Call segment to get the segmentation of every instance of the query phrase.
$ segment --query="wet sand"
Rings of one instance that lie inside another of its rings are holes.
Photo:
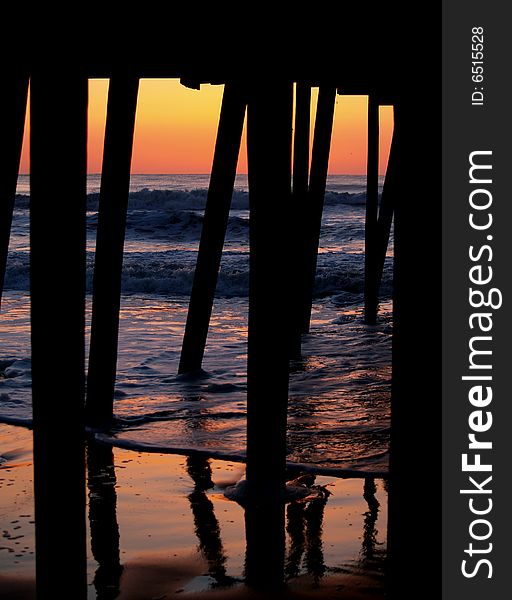
[[[236,482],[243,476],[243,465],[216,460],[191,460],[181,456],[140,453],[95,445],[89,449],[88,482],[88,598],[93,599],[106,592],[122,600],[152,600],[183,597],[188,599],[247,598],[383,598],[383,565],[385,557],[386,513],[387,496],[382,481],[377,480],[375,490],[370,486],[363,489],[363,481],[317,477],[316,484],[331,492],[327,499],[286,505],[285,587],[279,591],[255,591],[245,587],[246,547],[244,509],[224,497],[225,486]],[[33,598],[35,567],[31,448],[31,431],[0,424],[0,515],[2,534],[0,543],[0,598]],[[63,547],[70,530],[66,523],[56,524],[55,532]],[[261,583],[265,582],[266,565],[262,561]]]
[[[305,577],[299,578],[280,592],[259,592],[240,585],[231,589],[223,589],[195,592],[185,592],[188,580],[196,575],[197,569],[192,569],[193,565],[176,561],[169,563],[158,557],[154,557],[151,561],[135,561],[127,565],[122,580],[121,591],[117,599],[122,600],[164,600],[175,597],[191,600],[246,600],[262,600],[269,598],[296,600],[321,598],[325,600],[343,599],[350,600],[379,600],[383,599],[382,580],[366,575],[327,576],[321,587],[316,587]],[[0,597],[12,600],[35,600],[35,580],[31,578],[0,575]]]

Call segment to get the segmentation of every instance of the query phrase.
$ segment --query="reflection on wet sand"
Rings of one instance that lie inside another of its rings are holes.
[[[227,559],[222,543],[219,524],[214,512],[213,504],[206,494],[207,490],[214,487],[210,462],[207,458],[200,456],[188,456],[187,461],[187,471],[195,485],[194,489],[188,496],[194,519],[195,532],[199,541],[199,548],[207,562],[209,574],[214,582],[213,586],[227,586],[235,581],[227,575],[226,565]]]
[[[292,502],[266,496],[257,503],[245,498],[242,506],[225,498],[222,492],[229,483],[240,480],[242,472],[238,465],[198,456],[185,458],[120,450],[89,440],[87,444],[88,512],[93,560],[89,563],[89,593],[99,600],[111,600],[125,596],[134,585],[150,585],[153,596],[173,595],[179,590],[200,595],[208,591],[215,596],[240,597],[251,594],[249,588],[277,598],[302,591],[321,596],[336,585],[348,585],[355,580],[372,587],[376,599],[382,595],[382,573],[385,549],[383,532],[386,515],[385,486],[373,479],[361,480],[330,480],[325,476],[302,475],[293,480],[305,486],[308,495]],[[0,558],[9,571],[14,554],[4,554]],[[13,521],[28,513],[23,509],[9,518]],[[4,578],[0,583],[0,590],[8,589],[9,582]],[[130,598],[139,598],[133,590]]]
[[[297,577],[300,573],[302,559],[305,553],[305,571],[313,577],[313,581],[317,584],[326,571],[323,552],[322,534],[324,511],[328,498],[328,493],[324,493],[306,503],[302,502],[291,502],[287,508],[287,524],[286,529],[290,537],[290,549],[286,560],[285,573],[287,578]]]
[[[291,502],[287,505],[285,522],[285,504],[281,498],[269,496],[258,502],[247,500],[245,504],[246,547],[244,575],[246,586],[265,591],[281,589],[287,579],[300,576],[302,570],[301,563],[304,556],[304,568],[317,585],[326,570],[322,546],[322,530],[324,510],[329,494],[326,490],[312,498]],[[120,583],[123,567],[120,562],[119,531],[116,513],[116,477],[112,448],[90,441],[87,446],[87,459],[89,502],[89,516],[92,553],[98,564],[93,580],[98,600],[114,600],[120,593]],[[186,463],[186,469],[194,484],[194,490],[187,496],[193,516],[195,533],[199,542],[199,550],[207,562],[211,588],[232,586],[237,580],[227,574],[227,557],[222,540],[219,522],[214,511],[214,505],[205,492],[215,487],[210,460],[202,456],[188,456]],[[290,537],[290,549],[285,563],[285,530]]]
[[[305,511],[306,515],[306,566],[307,572],[311,574],[316,584],[325,573],[326,567],[324,560],[322,540],[322,530],[324,511],[327,500],[327,496],[316,498],[310,502]]]
[[[363,562],[370,564],[380,557],[376,547],[378,543],[377,536],[376,524],[378,516],[380,504],[376,497],[376,487],[374,478],[367,477],[364,481],[364,485],[363,496],[368,505],[368,510],[364,514],[363,537],[361,553]]]
[[[93,582],[98,600],[112,600],[120,594],[120,580],[123,568],[120,563],[119,530],[116,512],[117,499],[116,490],[116,476],[114,462],[113,451],[111,447],[88,441],[87,448],[87,464],[89,499],[89,517],[92,553],[98,565]]]

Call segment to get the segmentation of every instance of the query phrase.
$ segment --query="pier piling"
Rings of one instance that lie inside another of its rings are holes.
[[[139,81],[135,75],[112,75],[109,85],[107,113],[98,218],[93,287],[93,298],[89,363],[87,385],[86,418],[89,424],[99,427],[112,419],[117,360],[121,281],[133,140]]]
[[[378,178],[379,156],[379,104],[375,94],[370,94],[368,98],[368,133],[367,166],[366,203],[365,232],[365,302],[364,311],[365,323],[374,324],[377,318],[379,285],[377,279],[378,252],[379,248],[378,241]]]
[[[393,133],[387,170],[382,192],[377,224],[376,283],[377,295],[381,283],[387,250],[388,248],[393,217],[396,189],[400,185],[398,180],[401,176],[397,164],[397,142]]]
[[[393,194],[395,210],[393,316],[393,369],[391,403],[390,452],[390,471],[388,505],[388,560],[389,594],[393,598],[406,596],[417,581],[417,549],[432,558],[433,577],[425,583],[435,596],[441,565],[439,554],[431,551],[441,547],[440,495],[418,489],[418,482],[413,473],[421,468],[433,473],[441,466],[441,444],[437,436],[437,425],[433,416],[418,422],[418,406],[429,406],[429,415],[437,415],[438,404],[441,343],[440,297],[431,295],[441,281],[433,266],[441,266],[441,252],[437,237],[440,227],[439,214],[440,202],[432,200],[432,187],[418,184],[418,164],[426,164],[431,158],[431,147],[422,141],[432,135],[432,123],[418,120],[419,110],[428,110],[428,100],[423,100],[418,104],[416,95],[409,94],[399,104],[395,104],[395,126],[393,140],[393,158],[388,165],[388,176],[393,183]],[[415,224],[423,208],[430,203],[429,218],[433,220],[431,228]],[[418,370],[421,365],[429,365],[428,386],[418,381]],[[431,436],[428,444],[418,444],[419,433]],[[433,184],[440,184],[438,175],[433,175]],[[428,293],[419,293],[427,288]]]
[[[303,334],[309,332],[317,263],[323,209],[332,133],[336,95],[336,86],[320,86],[315,124],[310,173],[307,224],[305,235],[306,247],[306,259],[304,263],[304,274],[305,278],[301,329]]]
[[[87,106],[88,89],[87,78],[76,73],[68,76],[64,69],[41,69],[31,78],[31,125],[30,276],[31,298],[32,387],[34,445],[34,491],[35,501],[37,598],[73,599],[85,599],[87,595],[86,572],[84,409],[85,370],[84,365],[86,181]],[[56,542],[59,538],[65,546],[55,557]],[[56,160],[59,168],[59,186],[55,185]]]
[[[292,305],[293,315],[291,327],[290,346],[290,356],[295,359],[301,356],[301,317],[302,301],[306,293],[303,266],[307,253],[305,234],[307,229],[310,145],[311,86],[306,82],[297,82],[296,87],[295,100],[295,124],[293,144],[293,209],[291,214],[292,244],[291,266],[293,275],[292,280],[295,300]]]
[[[250,267],[247,386],[247,479],[249,487],[257,493],[279,494],[284,489],[285,475],[286,431],[288,388],[290,297],[289,270],[289,217],[291,206],[291,149],[293,92],[291,83],[279,81],[252,88],[249,95],[247,132],[250,209]]]
[[[227,83],[224,91],[216,144],[205,210],[197,259],[186,324],[178,373],[197,372],[201,367],[204,354],[225,237],[227,228],[245,116],[246,106],[245,91],[239,86]]]
[[[2,127],[3,149],[2,169],[0,175],[0,307],[2,298],[10,236],[22,146],[26,112],[29,78],[27,73],[19,72],[10,75],[4,76],[2,96],[1,100],[3,120]]]

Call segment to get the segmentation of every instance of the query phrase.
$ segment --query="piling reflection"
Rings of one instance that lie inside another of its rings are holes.
[[[120,562],[119,533],[116,511],[117,500],[116,489],[116,477],[112,447],[89,441],[87,445],[87,462],[89,501],[89,517],[92,553],[98,565],[93,582],[98,600],[112,600],[118,597],[120,590],[120,580],[123,568]]]
[[[286,529],[290,539],[290,547],[286,561],[285,570],[286,579],[296,577],[300,574],[303,557],[306,571],[317,585],[327,569],[324,560],[322,536],[324,512],[328,497],[327,493],[322,493],[307,502],[291,502],[287,508],[287,524]]]
[[[227,575],[226,565],[227,559],[220,535],[220,527],[214,512],[214,506],[205,492],[215,486],[212,480],[212,473],[209,459],[202,456],[188,456],[187,461],[187,471],[195,485],[194,489],[188,496],[194,520],[195,532],[198,538],[200,550],[207,562],[209,574],[215,582],[214,586],[226,586],[233,583],[233,579]]]
[[[306,517],[306,566],[307,572],[311,574],[315,583],[318,584],[327,569],[324,560],[322,537],[322,530],[325,505],[327,501],[327,495],[313,499],[308,505],[305,511]]]
[[[337,565],[326,566],[332,558],[328,546],[329,536],[324,538],[327,504],[331,493],[326,485],[315,485],[315,475],[303,474],[288,482],[285,492],[275,493],[269,486],[262,491],[251,487],[243,480],[233,487],[240,488],[240,497],[226,497],[237,501],[244,511],[246,547],[242,578],[247,587],[262,593],[280,595],[288,584],[294,586],[293,580],[305,576],[309,589],[326,585],[328,576]],[[87,445],[87,460],[90,528],[92,554],[98,564],[93,580],[97,600],[113,600],[121,595],[121,578],[123,570],[120,559],[120,534],[116,511],[116,475],[112,448],[90,440]],[[211,459],[200,455],[187,456],[185,468],[191,480],[186,498],[190,507],[197,544],[197,550],[205,561],[208,578],[193,585],[204,585],[207,581],[207,589],[227,588],[241,582],[238,572],[230,574],[230,544],[222,537],[221,524],[215,513],[216,505],[210,495],[216,484]],[[369,508],[363,515],[358,567],[371,574],[382,569],[385,552],[379,542],[376,525],[381,511],[375,479],[368,477],[364,482],[363,496]]]
[[[287,507],[287,521],[286,530],[289,536],[290,542],[290,547],[286,561],[285,570],[286,579],[298,576],[300,571],[301,563],[304,554],[305,546],[305,507],[304,503],[290,503]]]
[[[380,504],[376,496],[377,489],[374,478],[369,477],[364,480],[363,496],[368,505],[368,511],[364,512],[363,535],[361,554],[362,562],[367,565],[375,565],[382,557],[382,553],[378,548],[376,523],[378,518]]]

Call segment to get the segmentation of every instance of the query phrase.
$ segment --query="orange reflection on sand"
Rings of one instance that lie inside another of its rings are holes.
[[[125,594],[133,593],[143,581],[160,596],[181,591],[191,594],[221,586],[222,598],[240,592],[246,565],[246,515],[241,505],[226,499],[223,491],[243,478],[244,468],[241,464],[196,457],[141,453],[98,445],[88,449],[88,515],[92,525],[88,530],[88,581],[93,584],[98,594],[117,587]],[[351,577],[363,577],[363,582],[381,585],[378,575],[384,561],[387,512],[387,497],[382,481],[346,480],[318,476],[314,482],[308,477],[308,485],[319,486],[329,491],[320,498],[286,504],[284,522],[286,542],[284,561],[284,575],[291,590],[301,587],[302,592],[320,593],[334,585],[349,585]],[[19,581],[34,574],[34,544],[33,527],[29,520],[33,514],[32,471],[29,466],[11,467],[6,489],[1,491],[0,512],[9,529],[1,544],[13,546],[13,553],[0,549],[0,561],[3,573],[0,586],[13,584],[15,574]],[[0,426],[3,442],[29,442],[32,432],[8,426]],[[18,525],[25,517],[27,525]],[[20,538],[15,540],[17,531],[21,531]]]

